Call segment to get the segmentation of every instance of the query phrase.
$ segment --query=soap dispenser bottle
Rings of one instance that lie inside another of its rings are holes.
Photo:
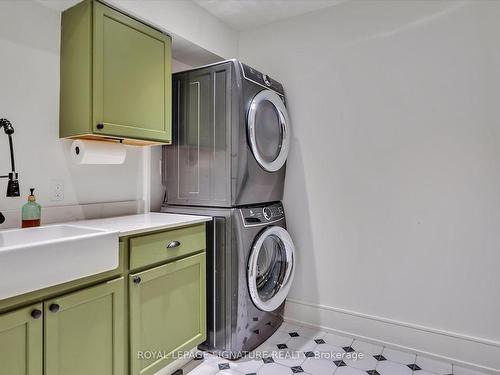
[[[28,202],[22,206],[22,228],[33,227],[40,226],[41,212],[41,206],[36,202],[36,198],[34,194],[34,188],[30,188],[30,194],[28,197]]]

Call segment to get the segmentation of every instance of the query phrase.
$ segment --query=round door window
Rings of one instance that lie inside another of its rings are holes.
[[[261,167],[267,171],[274,172],[278,170],[285,164],[288,154],[290,141],[288,113],[284,104],[278,94],[270,90],[263,90],[256,95],[251,103],[248,115],[248,132],[250,147],[255,158]]]
[[[280,227],[273,226],[265,230],[257,239],[252,249],[250,256],[248,270],[248,280],[250,295],[255,305],[260,309],[266,311],[272,311],[278,308],[284,301],[289,292],[294,273],[294,263],[295,251],[293,243],[287,231]]]

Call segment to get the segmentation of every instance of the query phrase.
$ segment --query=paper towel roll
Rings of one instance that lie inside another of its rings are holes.
[[[126,148],[123,144],[105,141],[75,140],[71,146],[71,155],[74,162],[78,164],[121,164],[124,162],[126,155]]]

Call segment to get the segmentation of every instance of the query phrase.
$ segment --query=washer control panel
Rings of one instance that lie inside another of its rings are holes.
[[[282,84],[276,81],[267,75],[260,72],[242,63],[241,62],[241,66],[243,70],[244,77],[249,80],[254,82],[262,86],[267,87],[277,92],[282,95],[284,95],[284,92]]]
[[[272,222],[280,220],[284,217],[284,209],[282,203],[276,203],[267,205],[244,208],[241,208],[240,211],[245,224],[245,226],[258,225],[266,224]]]

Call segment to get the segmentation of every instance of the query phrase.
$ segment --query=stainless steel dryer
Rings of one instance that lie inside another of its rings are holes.
[[[207,339],[201,348],[229,357],[239,357],[246,351],[253,350],[273,334],[283,322],[284,302],[293,280],[295,267],[295,248],[286,228],[284,209],[281,203],[268,203],[270,204],[238,208],[224,209],[197,207],[167,206],[162,207],[163,212],[213,216],[213,220],[207,223]]]
[[[236,60],[235,59],[179,73],[173,75],[173,138],[172,145],[164,147],[164,184],[167,188],[167,200],[169,204],[195,206],[234,207],[282,200],[287,156],[290,145],[290,124],[285,102],[284,90],[281,84],[268,76]]]

